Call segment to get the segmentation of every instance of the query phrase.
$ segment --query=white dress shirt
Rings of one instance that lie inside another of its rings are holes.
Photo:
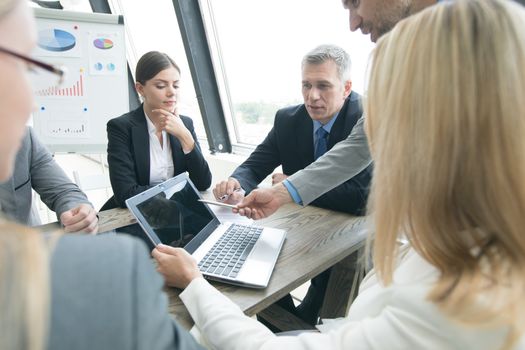
[[[206,343],[213,349],[266,349],[270,350],[281,349],[291,350],[298,349],[462,349],[500,349],[506,337],[506,329],[470,328],[454,322],[441,312],[435,304],[427,300],[427,295],[440,274],[437,270],[414,251],[410,249],[402,258],[394,274],[394,282],[386,288],[381,284],[373,271],[367,275],[361,286],[359,295],[351,306],[348,316],[334,323],[334,327],[326,333],[304,333],[298,336],[276,336],[254,319],[244,315],[236,305],[202,278],[194,279],[180,296],[190,313]],[[525,349],[523,337],[515,349]]]
[[[156,127],[151,121],[146,112],[145,112],[149,137],[150,169],[150,185],[156,185],[174,176],[174,166],[171,147],[170,146],[169,138],[165,130],[162,131],[162,146],[156,134]]]

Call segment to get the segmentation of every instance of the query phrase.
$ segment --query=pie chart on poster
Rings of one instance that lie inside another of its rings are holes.
[[[48,51],[59,52],[67,51],[73,48],[76,44],[76,40],[74,36],[70,33],[66,31],[59,29],[47,29],[39,31],[38,36],[38,46],[43,49]]]
[[[98,38],[93,41],[93,43],[96,48],[104,50],[105,49],[110,49],[112,48],[114,44],[113,43],[110,39],[102,38]]]

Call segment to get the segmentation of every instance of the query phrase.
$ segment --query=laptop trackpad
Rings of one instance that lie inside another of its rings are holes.
[[[280,246],[282,242],[282,235],[278,234],[273,234],[273,232],[266,233],[262,236],[261,236],[245,263],[238,277],[238,279],[248,283],[259,284],[264,284],[260,281],[267,281],[269,278],[273,270],[273,266],[277,258],[280,251]],[[272,231],[271,229],[265,228],[265,230]]]

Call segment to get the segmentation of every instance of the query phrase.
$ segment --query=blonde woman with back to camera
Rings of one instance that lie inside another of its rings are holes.
[[[83,235],[55,235],[47,240],[40,233],[0,218],[0,350],[81,349],[202,349],[191,336],[179,327],[169,315],[167,309],[167,297],[162,293],[163,279],[156,273],[143,243],[128,237],[98,237]],[[24,0],[0,0],[0,106],[0,181],[4,181],[11,176],[16,153],[26,129],[26,123],[33,105],[32,92],[27,76],[28,65],[35,70],[43,69],[61,75],[61,70],[29,57],[36,40],[34,20]]]
[[[375,269],[362,283],[360,293],[346,317],[329,333],[305,333],[295,337],[276,337],[255,320],[245,317],[237,307],[202,278],[191,257],[180,249],[160,246],[153,252],[168,283],[185,289],[181,296],[206,341],[216,349],[525,349],[523,336],[525,317],[525,184],[525,10],[511,0],[459,0],[442,2],[404,20],[378,42],[373,58],[366,109],[367,131],[375,165],[370,208],[375,222],[374,257]],[[397,239],[402,236],[408,237],[409,245],[398,249]]]

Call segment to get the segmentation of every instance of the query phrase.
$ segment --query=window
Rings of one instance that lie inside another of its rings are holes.
[[[363,94],[368,57],[373,46],[368,36],[349,32],[348,13],[339,0],[194,0],[199,1],[205,25],[231,142],[239,149],[243,146],[251,148],[261,142],[271,128],[276,110],[287,106],[302,103],[300,62],[304,54],[319,44],[330,43],[343,47],[351,55],[353,67],[353,90]],[[128,60],[132,71],[141,55],[150,50],[164,51],[174,58],[182,69],[181,113],[192,117],[199,138],[206,137],[203,123],[172,0],[133,1],[129,0],[108,0],[113,13],[124,15],[127,31]]]
[[[353,65],[353,86],[355,91],[362,93],[364,89],[365,74],[369,54],[373,46],[368,36],[349,32],[348,11],[344,9],[339,0],[266,0],[201,0],[201,4],[212,48],[216,72],[222,73],[223,82],[219,81],[223,103],[226,107],[226,115],[231,114],[233,119],[229,123],[230,135],[232,143],[249,144],[259,144],[272,126],[275,113],[278,109],[303,102],[301,92],[301,61],[303,56],[317,45],[331,43],[342,47],[350,54]],[[221,74],[217,74],[220,81]]]
[[[201,115],[192,79],[173,4],[171,0],[132,1],[128,0],[108,0],[113,14],[123,14],[126,27],[126,40],[128,61],[133,75],[137,62],[143,54],[149,51],[159,51],[164,52],[174,59],[181,69],[181,98],[179,112],[192,118],[197,135],[200,139],[206,137]]]

